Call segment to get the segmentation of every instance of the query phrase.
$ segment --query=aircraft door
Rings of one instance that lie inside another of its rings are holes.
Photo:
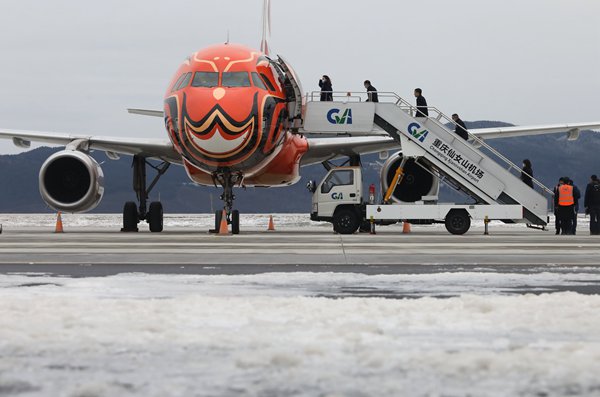
[[[302,115],[303,109],[303,92],[301,84],[294,70],[290,65],[282,56],[278,55],[278,59],[277,62],[285,74],[285,86],[288,104],[288,109],[291,129],[297,129],[301,127],[303,123]]]

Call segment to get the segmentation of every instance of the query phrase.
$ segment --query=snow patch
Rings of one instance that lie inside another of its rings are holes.
[[[327,284],[381,288],[397,284],[421,283],[433,290],[445,280],[446,285],[470,284],[475,293],[481,293],[485,282],[522,281],[526,275],[462,274],[371,276],[348,274],[276,273],[250,276],[173,276],[129,274],[103,278],[76,279],[21,275],[0,276],[0,311],[3,325],[0,329],[0,390],[23,390],[23,395],[126,396],[226,395],[230,396],[397,395],[426,396],[442,395],[467,396],[592,395],[600,390],[597,374],[600,369],[600,296],[565,293],[533,295],[484,295],[464,294],[446,299],[427,297],[416,299],[351,298],[333,299],[313,296]],[[555,276],[541,273],[540,280],[546,282]],[[23,283],[38,284],[23,288]]]

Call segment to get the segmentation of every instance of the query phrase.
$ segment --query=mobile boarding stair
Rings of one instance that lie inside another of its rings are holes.
[[[439,177],[473,197],[480,204],[514,204],[523,206],[523,219],[505,220],[509,222],[524,222],[530,224],[543,226],[547,225],[549,204],[548,199],[542,194],[523,183],[520,179],[520,168],[477,137],[470,133],[468,142],[447,128],[448,124],[454,129],[455,123],[447,116],[434,107],[428,107],[430,117],[415,117],[417,108],[394,93],[379,93],[379,103],[363,102],[359,97],[350,93],[334,93],[334,102],[319,102],[314,92],[306,97],[303,128],[305,133],[361,135],[388,135],[401,145],[403,160],[412,157],[437,172]],[[550,198],[553,192],[535,179],[534,184]]]

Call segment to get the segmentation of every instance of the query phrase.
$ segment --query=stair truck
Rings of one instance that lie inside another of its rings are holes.
[[[370,186],[369,199],[365,200],[363,195],[362,174],[360,166],[345,166],[333,168],[329,171],[320,183],[309,181],[307,185],[308,190],[312,192],[312,201],[311,220],[331,222],[335,232],[342,234],[352,234],[360,229],[365,231],[369,230],[371,223],[382,225],[388,225],[403,221],[420,224],[444,223],[446,228],[451,234],[460,235],[466,233],[471,225],[471,220],[501,220],[511,224],[517,221],[524,221],[523,206],[512,204],[443,204],[437,203],[437,197],[423,197],[424,200],[414,203],[390,203],[374,204],[374,185]]]

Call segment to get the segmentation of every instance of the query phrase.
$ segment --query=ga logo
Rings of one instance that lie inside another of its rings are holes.
[[[327,120],[332,124],[352,124],[352,109],[345,109],[341,117],[340,118],[339,114],[341,110],[336,108],[332,108],[334,109],[329,110],[327,114]]]
[[[343,198],[343,193],[339,192],[341,193],[335,193],[335,192],[331,194],[332,199],[337,200],[342,200]]]
[[[417,123],[410,123],[408,127],[408,131],[410,134],[421,142],[425,142],[424,141],[427,136],[429,132],[429,131],[425,129],[421,129],[422,127]]]

